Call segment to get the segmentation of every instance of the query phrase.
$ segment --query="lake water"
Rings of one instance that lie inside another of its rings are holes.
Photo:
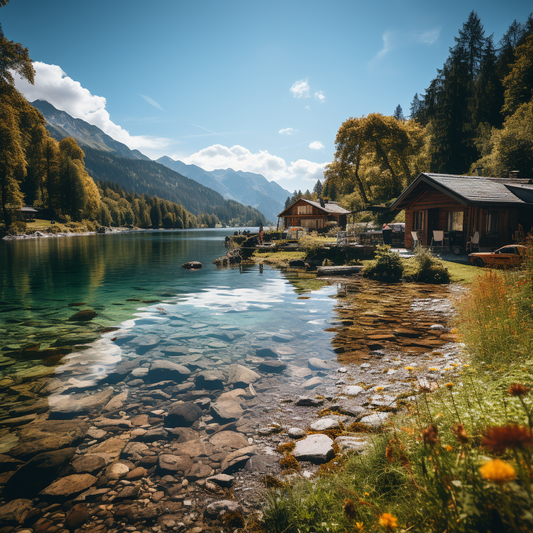
[[[221,370],[231,363],[243,363],[256,356],[259,349],[275,347],[278,357],[294,367],[306,368],[309,357],[336,359],[331,344],[333,333],[324,331],[336,320],[332,311],[335,303],[336,286],[327,286],[303,296],[294,279],[276,269],[256,265],[219,269],[211,261],[225,254],[224,238],[234,230],[210,230],[164,231],[0,242],[0,370],[5,384],[16,383],[35,377],[55,375],[72,383],[95,383],[117,363],[135,358],[144,364],[154,359],[168,359],[179,364],[181,356],[198,369],[215,367]],[[84,310],[93,310],[97,315],[90,321],[73,320],[73,315]],[[180,265],[193,260],[203,262],[203,268],[196,271],[186,270]],[[120,328],[105,333],[111,326]]]

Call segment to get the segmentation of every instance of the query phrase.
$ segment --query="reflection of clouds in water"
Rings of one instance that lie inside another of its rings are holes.
[[[219,287],[206,289],[199,293],[191,294],[180,299],[180,305],[186,304],[198,307],[228,312],[245,311],[252,307],[263,309],[268,309],[275,303],[283,302],[283,295],[287,293],[287,287],[284,280],[269,280],[262,286],[258,288],[223,289]]]
[[[90,348],[79,352],[75,352],[65,357],[61,365],[57,367],[55,371],[57,375],[71,373],[75,375],[83,375],[83,379],[96,382],[104,376],[110,367],[119,363],[122,358],[122,349],[108,338],[101,338],[90,345]]]

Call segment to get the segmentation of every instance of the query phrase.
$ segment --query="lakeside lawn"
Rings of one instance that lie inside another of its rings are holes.
[[[469,290],[458,300],[454,331],[465,347],[458,377],[453,381],[441,380],[437,387],[429,387],[415,377],[415,368],[406,367],[412,377],[407,409],[397,414],[380,433],[365,435],[372,441],[363,454],[340,455],[322,467],[318,476],[310,480],[281,478],[277,487],[271,489],[266,499],[262,531],[291,533],[310,532],[432,532],[436,533],[533,532],[533,375],[533,251],[531,247],[524,270],[498,271],[445,262],[453,281],[469,285]]]

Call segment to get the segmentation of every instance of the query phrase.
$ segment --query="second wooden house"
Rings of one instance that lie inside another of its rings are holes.
[[[319,231],[325,229],[329,223],[335,223],[341,229],[345,228],[347,223],[347,217],[351,212],[343,208],[334,202],[326,200],[321,200],[317,202],[305,199],[299,199],[278,215],[278,218],[283,218],[283,228],[288,228],[292,226],[300,226],[312,230]]]

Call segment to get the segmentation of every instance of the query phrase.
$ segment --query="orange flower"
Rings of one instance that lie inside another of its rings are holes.
[[[438,439],[438,429],[436,425],[432,425],[425,428],[427,429],[422,430],[421,434],[424,441],[424,443],[428,444],[432,446],[437,443]]]
[[[383,527],[388,531],[393,531],[397,526],[397,518],[392,515],[389,513],[383,513],[379,519],[379,524]]]
[[[452,430],[455,434],[457,438],[458,441],[462,444],[466,444],[469,442],[469,438],[463,425],[464,424],[458,424],[452,428]]]
[[[484,479],[491,481],[497,484],[502,485],[517,478],[516,477],[516,473],[513,467],[509,464],[504,462],[499,459],[489,460],[485,465],[483,465],[480,469],[481,474]]]
[[[528,428],[515,424],[510,425],[490,427],[486,429],[482,444],[493,453],[503,453],[507,450],[521,449],[533,446],[533,436]]]
[[[511,396],[521,396],[525,395],[531,390],[530,387],[517,383],[514,383],[509,387],[508,392]]]
[[[345,498],[344,502],[343,511],[346,516],[350,519],[354,519],[356,515],[356,513],[354,503],[352,499]]]

